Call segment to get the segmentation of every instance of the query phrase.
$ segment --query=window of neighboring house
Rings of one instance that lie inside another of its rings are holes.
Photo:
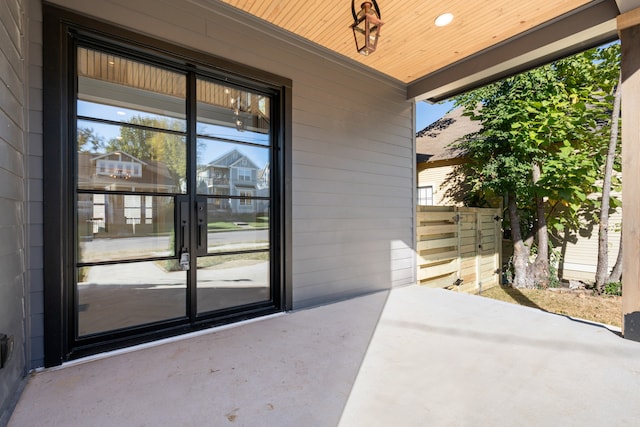
[[[253,200],[251,199],[241,199],[240,201],[240,205],[243,206],[252,206],[253,204]],[[240,194],[241,197],[252,197],[253,195],[254,194],[250,191],[241,191]]]
[[[124,214],[127,224],[139,224],[141,217],[141,196],[137,195],[124,195]]]
[[[244,181],[246,182],[251,181],[251,169],[247,168],[239,168],[238,171],[238,175],[239,181]]]
[[[91,219],[93,227],[93,234],[97,233],[104,229],[105,223],[105,194],[93,194],[93,215]]]
[[[420,206],[431,206],[434,204],[433,199],[433,186],[423,186],[418,188],[418,200],[417,204]]]
[[[145,224],[153,224],[153,197],[149,196],[145,196]]]

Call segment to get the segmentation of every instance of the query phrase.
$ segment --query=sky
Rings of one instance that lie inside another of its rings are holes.
[[[433,104],[421,101],[416,103],[416,133],[420,131],[446,114],[453,106],[453,101],[444,101],[443,103]]]

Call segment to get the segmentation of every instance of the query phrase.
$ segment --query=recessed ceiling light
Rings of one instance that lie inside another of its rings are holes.
[[[435,20],[435,25],[439,27],[445,26],[451,23],[454,17],[452,13],[446,13],[439,15]]]

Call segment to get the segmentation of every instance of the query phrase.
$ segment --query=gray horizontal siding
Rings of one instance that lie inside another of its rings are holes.
[[[24,107],[26,102],[24,85],[25,77],[23,57],[25,53],[22,36],[25,29],[23,22],[23,6],[21,0],[6,0],[0,8],[0,260],[0,333],[14,337],[13,351],[6,366],[0,372],[0,426],[8,420],[9,412],[20,388],[26,371],[26,363],[24,354],[25,334],[24,314],[25,298],[25,143],[25,122]]]

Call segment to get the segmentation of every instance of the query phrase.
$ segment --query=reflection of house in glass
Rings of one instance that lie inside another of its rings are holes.
[[[78,189],[91,191],[78,194],[78,231],[81,239],[91,238],[96,235],[105,237],[123,235],[146,235],[170,230],[173,223],[173,206],[172,197],[153,196],[153,193],[176,193],[180,190],[165,163],[151,160],[143,161],[125,152],[99,153],[78,152]],[[150,193],[149,195],[137,193]]]
[[[270,163],[267,162],[264,168],[260,169],[257,174],[257,196],[266,198],[270,196]],[[262,213],[268,216],[269,208],[269,202],[266,200],[257,200],[256,213]]]
[[[233,213],[254,213],[264,211],[268,205],[267,201],[254,200],[255,197],[269,197],[269,164],[261,169],[250,159],[239,151],[234,149],[212,161],[208,164],[199,168],[197,176],[198,184],[198,193],[202,194],[222,196],[238,196],[242,198],[216,198],[213,202],[214,209],[218,211],[229,211]]]

